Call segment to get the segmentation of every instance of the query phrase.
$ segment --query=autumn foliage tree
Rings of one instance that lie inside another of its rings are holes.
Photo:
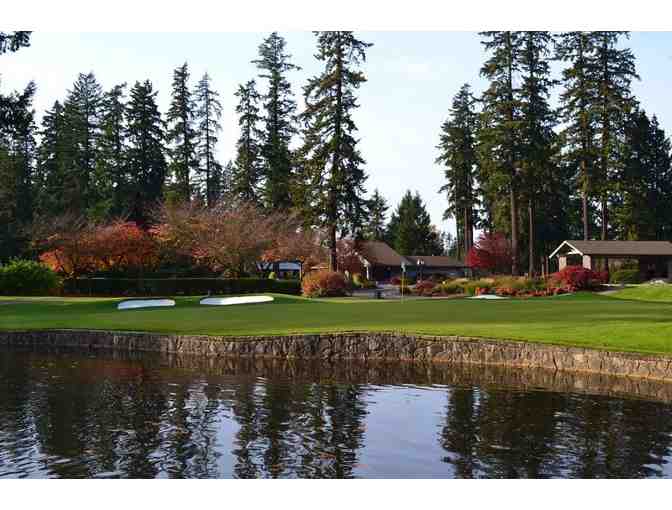
[[[512,254],[510,242],[502,233],[482,233],[467,255],[466,260],[467,265],[472,268],[485,270],[497,273],[506,273],[510,271],[512,260]]]

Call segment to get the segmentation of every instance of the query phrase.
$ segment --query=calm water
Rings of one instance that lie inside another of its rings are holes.
[[[274,361],[256,362],[117,353],[41,352],[0,349],[0,478],[33,477],[324,477],[672,477],[672,389],[665,385],[544,372],[443,366],[426,368],[408,365],[344,365],[335,367]]]

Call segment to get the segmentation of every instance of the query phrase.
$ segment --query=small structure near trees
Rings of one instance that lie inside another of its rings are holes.
[[[665,278],[672,278],[672,242],[666,241],[590,241],[565,240],[548,258],[557,258],[559,271],[570,265],[580,265],[587,269],[593,270],[597,268],[597,261],[608,261],[613,260],[624,261],[633,260],[637,261],[641,279],[646,280],[658,277]]]

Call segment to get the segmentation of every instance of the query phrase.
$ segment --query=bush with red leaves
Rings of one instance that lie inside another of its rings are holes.
[[[309,273],[303,278],[302,285],[302,292],[305,297],[337,297],[346,296],[348,287],[347,281],[342,273],[328,270],[320,270]]]
[[[551,287],[562,287],[571,292],[583,290],[591,290],[606,282],[608,278],[605,272],[596,272],[578,265],[567,266],[562,270],[551,275]]]
[[[414,287],[414,293],[419,296],[432,296],[434,292],[436,285],[434,282],[427,280],[421,280],[416,283]]]
[[[487,270],[496,273],[506,273],[511,271],[512,260],[511,247],[509,242],[503,234],[499,233],[483,233],[478,239],[466,256],[466,263],[470,268]]]

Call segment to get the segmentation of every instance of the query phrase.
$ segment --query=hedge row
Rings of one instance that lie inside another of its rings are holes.
[[[81,278],[64,280],[63,291],[64,295],[109,296],[164,296],[187,295],[204,295],[208,294],[221,295],[256,293],[276,293],[297,295],[301,293],[301,286],[299,281],[293,280],[275,280],[256,278],[223,279],[219,278],[140,279],[117,278]]]

